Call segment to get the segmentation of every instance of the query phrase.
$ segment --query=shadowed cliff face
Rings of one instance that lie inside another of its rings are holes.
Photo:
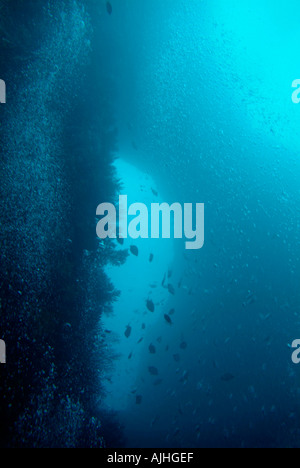
[[[110,83],[103,71],[103,64],[93,51],[94,40],[92,19],[83,2],[77,1],[42,2],[17,0],[13,2],[1,1],[1,69],[8,88],[7,104],[0,109],[1,129],[1,162],[0,233],[1,251],[0,294],[1,338],[7,343],[7,364],[0,368],[1,421],[0,438],[2,446],[49,447],[102,446],[104,442],[98,405],[101,394],[101,372],[111,361],[100,325],[100,318],[104,307],[108,309],[116,294],[102,269],[109,262],[121,263],[127,257],[125,252],[116,253],[113,248],[98,248],[95,232],[95,209],[100,200],[113,200],[117,185],[111,165],[114,156],[116,136],[108,95]]]

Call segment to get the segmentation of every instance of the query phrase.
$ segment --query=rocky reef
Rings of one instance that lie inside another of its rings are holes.
[[[0,108],[1,193],[0,200],[0,259],[0,336],[7,344],[7,364],[0,367],[0,447],[105,447],[105,432],[101,417],[102,377],[106,368],[112,364],[107,338],[101,327],[101,314],[110,309],[117,293],[103,271],[108,262],[119,264],[125,261],[127,253],[114,250],[113,246],[100,245],[96,237],[95,216],[97,204],[102,201],[114,201],[118,186],[112,166],[116,151],[117,134],[113,118],[113,86],[94,46],[96,19],[92,12],[93,2],[74,0],[44,1],[28,0],[1,1],[0,38],[0,69],[7,86],[7,103]],[[107,413],[102,419],[109,420]],[[116,422],[115,433],[119,430]]]

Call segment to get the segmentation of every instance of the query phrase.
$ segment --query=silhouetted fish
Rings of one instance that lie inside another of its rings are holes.
[[[151,264],[153,262],[154,256],[153,254],[150,254],[149,261]]]
[[[153,385],[155,386],[159,386],[163,381],[162,379],[159,379],[155,380],[155,381]]]
[[[138,151],[138,146],[134,140],[133,139],[131,143],[133,148],[135,151]]]
[[[145,338],[141,338],[137,343],[138,344],[140,344],[143,340]]]
[[[131,360],[133,354],[131,352],[128,357],[128,360]]]
[[[182,376],[180,380],[179,381],[179,382],[184,383],[186,383],[188,381],[189,375],[188,371],[184,371]]]
[[[225,382],[229,382],[233,380],[234,380],[235,377],[231,374],[229,373],[224,374],[221,378],[221,380]]]
[[[136,398],[136,404],[139,405],[142,403],[142,396],[141,395],[137,395]]]
[[[180,346],[181,349],[183,350],[187,349],[187,343],[186,342],[182,342]]]
[[[154,312],[155,310],[155,306],[152,300],[147,300],[146,306],[147,304],[147,308],[150,312]]]
[[[171,316],[175,314],[175,309],[174,308],[169,311],[169,315]]]
[[[155,354],[156,353],[156,349],[154,345],[150,344],[149,349],[150,354]]]
[[[172,321],[169,315],[165,314],[164,317],[166,322],[170,325],[172,325],[173,322]]]
[[[111,15],[113,11],[113,10],[112,6],[110,2],[107,2],[106,4],[106,8],[109,15]]]
[[[125,335],[126,338],[129,338],[131,334],[132,330],[131,326],[128,325],[126,328]]]
[[[170,294],[175,295],[175,289],[170,283],[168,286],[168,290]]]
[[[160,418],[157,416],[156,416],[152,419],[151,423],[151,427],[152,427],[158,422]]]
[[[145,330],[146,326],[143,322],[142,327],[142,329]]]
[[[134,256],[138,257],[139,253],[139,251],[137,247],[135,246],[130,246],[130,251]]]
[[[151,365],[148,369],[150,374],[154,376],[157,376],[158,374],[158,369],[152,366]]]
[[[151,190],[153,194],[153,195],[157,197],[158,196],[158,192],[152,188],[151,189]]]
[[[178,362],[176,363],[180,362],[180,355],[179,354],[175,354],[174,356],[173,354],[173,357],[175,361],[176,362]]]

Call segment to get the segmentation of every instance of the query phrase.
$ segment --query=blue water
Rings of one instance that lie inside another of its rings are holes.
[[[116,349],[122,354],[110,386],[109,405],[120,409],[129,447],[281,446],[298,445],[298,368],[291,363],[289,345],[297,333],[299,302],[299,205],[298,109],[291,101],[291,84],[298,71],[296,56],[298,29],[294,14],[296,3],[273,2],[165,1],[116,2],[115,13],[111,19],[114,39],[120,46],[116,75],[121,133],[120,140],[120,157],[152,177],[166,202],[202,202],[206,203],[205,246],[201,251],[185,253],[183,245],[174,243],[172,256],[164,253],[164,241],[156,242],[154,259],[164,263],[164,271],[173,270],[171,281],[176,287],[176,296],[172,297],[161,288],[162,275],[155,261],[149,266],[147,253],[139,260],[133,258],[116,279],[122,294],[111,322],[114,329],[121,337]],[[145,302],[149,294],[158,305],[154,318],[146,311]],[[172,328],[164,322],[163,314],[175,307]],[[135,333],[127,340],[122,333],[129,322]],[[123,172],[124,184],[130,184],[137,176]],[[149,375],[148,366],[158,367],[159,378]],[[150,289],[152,270],[156,278],[157,288]],[[156,355],[149,354],[149,344],[156,345]],[[136,405],[136,394],[142,396],[142,404]],[[143,249],[148,250],[147,241],[141,241]],[[153,385],[158,378],[162,381],[158,386]],[[186,350],[179,346],[186,342]]]
[[[116,281],[122,292],[111,325],[121,338],[116,348],[121,356],[110,385],[109,404],[120,410],[129,447],[284,446],[297,445],[299,436],[297,423],[299,374],[296,366],[291,363],[289,344],[297,334],[299,303],[299,150],[298,135],[299,109],[291,101],[291,84],[298,71],[296,56],[298,29],[294,14],[296,3],[243,1],[150,1],[117,3],[111,21],[115,39],[120,45],[116,76],[121,134],[119,156],[152,177],[165,202],[202,202],[206,204],[205,247],[200,251],[186,253],[182,244],[174,242],[172,256],[164,253],[163,240],[152,248],[158,252],[150,266],[147,254],[141,259],[130,258],[130,266],[117,274]],[[162,258],[165,272],[172,269],[171,283],[177,288],[174,298],[160,287],[163,275],[160,271]],[[146,312],[145,302],[149,294],[158,305],[154,317]],[[175,307],[172,328],[164,322],[163,314]],[[128,340],[124,335],[125,327],[129,322],[135,332]],[[123,172],[124,185],[138,177]],[[148,366],[157,366],[159,377],[149,375]],[[155,275],[157,288],[150,289],[151,272]],[[149,344],[156,345],[156,355],[149,354]],[[142,404],[136,405],[136,394],[142,396]],[[148,249],[147,241],[140,241],[144,250]],[[179,346],[186,342],[186,350]]]
[[[268,0],[116,0],[96,2],[73,1],[68,4],[52,1],[34,17],[35,30],[43,45],[36,48],[36,36],[22,47],[22,32],[15,38],[14,59],[4,68],[6,83],[14,82],[13,106],[1,107],[1,122],[5,121],[3,140],[1,225],[6,226],[1,235],[2,254],[1,297],[5,306],[0,330],[16,362],[14,368],[5,367],[2,411],[14,435],[4,445],[59,446],[108,446],[189,448],[202,447],[299,447],[299,368],[292,362],[290,344],[299,337],[300,275],[299,236],[300,170],[299,147],[299,107],[292,102],[292,81],[300,77],[297,59],[299,33],[296,1]],[[114,241],[102,244],[96,239],[95,212],[98,203],[117,201],[119,194],[127,194],[130,202],[205,203],[205,246],[199,251],[186,251],[182,240],[125,240],[123,246]],[[33,358],[34,370],[29,377],[15,341],[29,351],[32,334],[41,346]],[[24,397],[14,390],[19,380],[33,386]],[[26,18],[12,13],[20,31]],[[173,295],[164,287],[163,278],[176,290]],[[5,405],[11,397],[16,404],[14,412]],[[3,57],[7,57],[7,42],[1,42]],[[36,29],[39,23],[47,25],[46,34]],[[147,310],[147,300],[153,301],[155,312]],[[33,428],[40,425],[46,428],[41,436]],[[138,257],[129,251],[132,245],[138,247]],[[171,313],[172,325],[168,324],[163,315]],[[53,426],[64,428],[64,438]]]

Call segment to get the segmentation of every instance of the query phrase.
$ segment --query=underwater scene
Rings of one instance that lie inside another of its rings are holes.
[[[300,66],[297,59],[300,36],[297,0],[257,0],[0,0],[0,448],[198,449],[203,448],[300,448],[300,131]]]

